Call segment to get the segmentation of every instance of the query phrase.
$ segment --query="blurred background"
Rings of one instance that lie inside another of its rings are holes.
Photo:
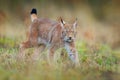
[[[55,80],[97,80],[120,80],[120,0],[0,0],[0,80]],[[80,67],[76,69],[75,69],[69,64],[69,60],[65,54],[65,50],[64,49],[64,54],[61,58],[60,54],[60,50],[56,51],[56,62],[54,67],[48,65],[45,57],[47,51],[45,51],[42,55],[38,56],[41,58],[40,59],[37,63],[34,64],[31,60],[31,56],[34,52],[34,49],[27,49],[25,52],[26,57],[23,61],[22,63],[19,59],[18,61],[16,56],[19,52],[19,44],[27,39],[28,30],[29,26],[31,23],[30,17],[30,13],[32,8],[36,8],[38,12],[38,17],[50,18],[52,20],[58,21],[59,17],[62,17],[66,22],[73,23],[77,17],[78,20],[77,35],[76,47],[78,51],[79,55],[80,63]]]
[[[61,17],[67,22],[73,23],[72,22],[76,19],[74,18],[78,18],[78,31],[77,40],[85,41],[86,42],[91,45],[92,44],[96,43],[100,43],[107,44],[114,49],[119,49],[120,47],[120,0],[0,0],[0,47],[6,47],[10,46],[10,48],[12,44],[12,48],[15,44],[16,48],[21,41],[25,41],[28,28],[31,22],[30,19],[30,12],[32,8],[37,8],[39,17],[44,17],[49,18],[53,20],[58,20],[59,17]]]

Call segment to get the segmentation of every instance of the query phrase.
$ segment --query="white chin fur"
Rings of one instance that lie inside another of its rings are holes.
[[[68,42],[72,42],[74,40],[67,40]]]

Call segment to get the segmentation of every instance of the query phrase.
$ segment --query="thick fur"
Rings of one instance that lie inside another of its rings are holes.
[[[36,47],[43,46],[47,47],[49,51],[48,54],[48,60],[50,64],[53,61],[54,51],[59,48],[64,47],[68,53],[68,54],[70,58],[74,63],[78,63],[78,54],[76,50],[74,42],[75,42],[75,34],[76,36],[75,32],[76,34],[75,30],[76,22],[73,24],[63,23],[63,22],[62,18],[60,22],[51,20],[49,19],[43,18],[39,18],[38,20],[38,18],[34,20],[31,24],[29,31],[29,36],[27,41],[20,44],[20,49],[22,50],[26,48],[32,47]],[[22,54],[21,52],[20,54]]]

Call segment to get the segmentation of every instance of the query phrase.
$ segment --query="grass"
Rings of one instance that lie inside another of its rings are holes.
[[[46,61],[46,59],[42,58],[46,56],[46,52],[45,52],[40,56],[40,60],[34,63],[34,62],[30,60],[30,58],[29,54],[32,54],[34,50],[33,48],[29,49],[26,50],[26,54],[28,57],[23,61],[18,61],[16,58],[17,53],[18,55],[19,50],[16,46],[18,42],[15,42],[18,40],[13,40],[11,39],[5,38],[3,39],[7,39],[6,41],[3,41],[4,40],[0,39],[0,44],[11,45],[13,46],[9,46],[5,47],[4,45],[0,45],[4,47],[1,47],[0,50],[0,80],[97,80],[120,80],[119,74],[120,72],[120,68],[119,70],[120,64],[120,60],[118,55],[118,58],[115,54],[120,52],[112,50],[108,45],[102,44],[95,44],[91,46],[86,43],[82,41],[79,41],[75,43],[78,45],[76,45],[79,55],[80,62],[80,66],[76,68],[70,65],[70,62],[68,58],[67,57],[66,52],[64,49],[63,51],[65,55],[62,57],[60,57],[60,50],[57,50],[56,53],[55,58],[56,56],[56,61],[55,66],[49,66]],[[8,40],[8,43],[7,41]]]

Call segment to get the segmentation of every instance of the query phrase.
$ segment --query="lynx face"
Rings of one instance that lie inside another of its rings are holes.
[[[64,41],[69,43],[74,41],[76,37],[76,29],[77,25],[76,21],[72,24],[64,23],[66,22],[62,21],[63,30],[62,33],[62,37]]]

